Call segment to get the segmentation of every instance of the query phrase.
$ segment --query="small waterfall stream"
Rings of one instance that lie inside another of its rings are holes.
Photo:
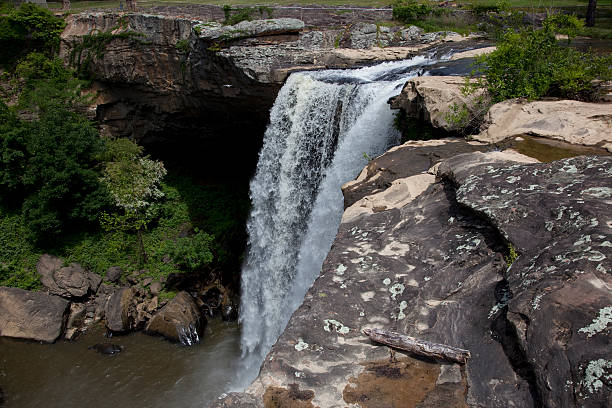
[[[256,376],[260,365],[319,272],[323,261],[331,246],[339,225],[343,209],[342,184],[354,178],[367,163],[368,157],[375,157],[399,141],[399,134],[393,127],[393,114],[386,101],[399,93],[406,80],[417,75],[427,75],[425,67],[439,61],[431,57],[418,56],[410,60],[391,62],[354,70],[330,70],[292,74],[281,90],[272,109],[255,176],[251,183],[250,192],[253,208],[247,225],[249,236],[247,258],[242,270],[242,299],[240,321],[242,325],[241,343],[244,369],[235,388],[245,388]]]

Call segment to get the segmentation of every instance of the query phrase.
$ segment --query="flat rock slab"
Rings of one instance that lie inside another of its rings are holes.
[[[305,25],[303,21],[291,18],[280,18],[276,19],[268,19],[249,21],[243,21],[234,25],[228,26],[212,23],[206,23],[195,26],[200,30],[199,39],[207,41],[228,41],[243,38],[293,33],[297,33],[303,29]]]
[[[50,295],[40,292],[32,292],[16,288],[0,287],[0,336],[18,338],[52,343],[61,335],[69,306],[69,302],[59,297]]]
[[[199,338],[206,321],[200,312],[192,297],[186,291],[181,291],[152,317],[146,328],[146,333],[163,335],[166,339],[186,345],[191,345],[199,342]]]
[[[528,102],[517,100],[510,100],[493,105],[487,113],[480,133],[473,138],[488,143],[495,143],[514,136],[525,134],[556,139],[575,144],[592,145],[603,144],[612,142],[612,103],[590,103],[566,100],[556,101],[542,101]]]

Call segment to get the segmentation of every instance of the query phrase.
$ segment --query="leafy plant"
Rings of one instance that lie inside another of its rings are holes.
[[[195,234],[190,237],[185,237],[179,238],[169,245],[168,252],[175,263],[180,267],[190,271],[194,271],[203,267],[208,264],[213,260],[213,256],[211,250],[212,237],[195,227]]]
[[[508,267],[510,267],[516,260],[519,256],[518,251],[517,253],[516,248],[512,243],[508,243],[508,250],[507,255],[503,256],[506,262]]]
[[[593,79],[612,80],[612,56],[597,56],[591,52],[583,53],[569,47],[562,47],[555,38],[555,33],[559,30],[557,17],[548,17],[541,29],[528,28],[518,32],[508,31],[497,45],[497,51],[477,58],[478,69],[485,75],[481,81],[491,94],[494,103],[513,98],[536,99],[545,96],[554,96],[587,100],[596,98],[592,83]],[[569,23],[560,29],[568,32],[576,27],[572,28],[572,19],[562,20]]]

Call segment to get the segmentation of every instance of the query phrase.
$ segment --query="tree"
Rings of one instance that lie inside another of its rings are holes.
[[[20,208],[24,223],[28,228],[29,238],[34,241],[43,241],[50,240],[77,225],[82,228],[83,224],[97,220],[99,211],[108,204],[108,194],[100,183],[95,158],[104,149],[104,145],[92,124],[82,117],[57,104],[49,104],[39,112],[39,119],[31,122],[21,121],[5,106],[1,108],[3,112],[0,116],[0,154],[2,166],[0,168],[0,198],[4,204]]]
[[[120,211],[116,213],[103,213],[100,220],[102,225],[106,230],[123,231],[135,230],[137,234],[139,262],[142,266],[146,261],[146,253],[143,240],[143,232],[150,221],[154,218],[153,205],[155,201],[163,196],[159,183],[166,173],[163,163],[142,155],[142,148],[130,140],[121,138],[108,141],[107,146],[107,162],[103,171],[102,183],[107,187],[114,201],[115,207]]]
[[[593,27],[594,25],[595,10],[596,8],[597,0],[589,0],[588,7],[587,5],[586,20],[586,26],[589,27]]]

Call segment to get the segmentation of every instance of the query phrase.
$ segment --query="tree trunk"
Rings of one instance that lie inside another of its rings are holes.
[[[595,12],[597,1],[598,0],[589,0],[588,7],[587,5],[586,20],[586,26],[589,27],[593,27],[595,22],[594,20],[595,16]]]
[[[147,254],[146,254],[144,246],[142,229],[139,228],[137,231],[138,249],[138,251],[139,263],[141,267],[147,262]]]
[[[470,351],[442,344],[429,342],[424,340],[419,340],[412,337],[393,332],[380,329],[366,329],[362,331],[373,341],[387,345],[391,347],[410,352],[423,356],[443,359],[461,364],[465,364],[471,356]]]

